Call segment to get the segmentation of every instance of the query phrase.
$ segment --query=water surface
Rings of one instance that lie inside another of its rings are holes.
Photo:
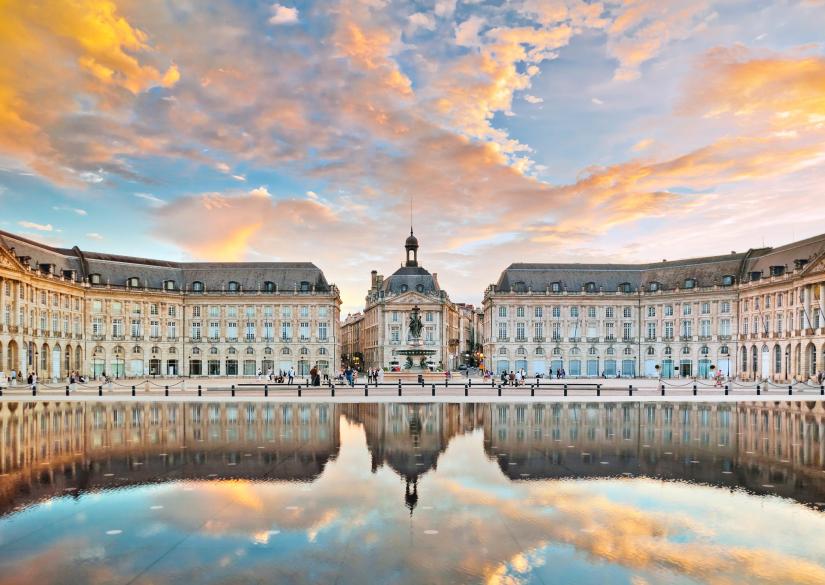
[[[825,583],[825,410],[822,403],[668,404],[659,403],[471,404],[273,404],[239,403],[0,403],[0,584],[185,583],[484,583],[488,584],[565,583]]]

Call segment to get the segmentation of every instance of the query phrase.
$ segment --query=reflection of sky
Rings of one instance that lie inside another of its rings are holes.
[[[266,582],[413,583],[482,582],[490,584],[551,583],[821,583],[825,582],[825,515],[787,500],[688,484],[638,478],[511,482],[484,453],[482,432],[454,437],[435,468],[419,480],[419,502],[412,516],[404,505],[404,482],[385,465],[370,473],[371,460],[362,427],[341,419],[341,451],[314,483],[234,480],[179,482],[53,500],[5,518],[0,525],[0,572],[3,584],[46,583],[232,583],[264,578]]]

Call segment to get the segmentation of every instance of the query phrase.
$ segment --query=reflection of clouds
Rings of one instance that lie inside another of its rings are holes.
[[[172,484],[134,491],[138,507],[146,509],[145,490],[152,490],[151,499],[164,507],[152,513],[145,526],[134,526],[132,532],[156,539],[174,533],[191,534],[185,553],[176,554],[173,562],[151,572],[155,585],[213,578],[207,570],[220,571],[214,582],[236,582],[264,574],[290,582],[307,583],[338,579],[342,583],[384,582],[401,583],[481,582],[491,585],[518,585],[532,581],[531,575],[588,564],[596,574],[606,570],[639,584],[687,579],[718,584],[737,583],[825,583],[825,567],[815,561],[825,549],[825,516],[778,498],[756,498],[747,494],[699,486],[642,479],[510,482],[483,452],[481,432],[455,437],[439,459],[439,467],[420,479],[420,505],[411,517],[403,504],[404,483],[387,467],[370,473],[370,458],[363,427],[341,420],[339,456],[328,464],[309,490],[301,483],[234,480]],[[78,550],[95,550],[95,542],[60,540],[13,567],[14,585],[31,582],[60,583],[58,578],[39,567],[31,567],[33,557],[61,567],[78,559]],[[79,567],[72,582],[95,582],[94,568]],[[98,495],[89,500],[105,501],[108,495]],[[267,546],[267,555],[255,553]]]

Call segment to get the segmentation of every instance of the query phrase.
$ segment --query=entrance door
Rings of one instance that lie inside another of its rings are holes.
[[[692,361],[686,360],[682,360],[680,364],[680,375],[683,377],[691,377],[693,374]]]
[[[672,378],[674,374],[674,367],[673,360],[669,359],[665,359],[662,363],[662,378]]]
[[[570,360],[569,367],[570,365],[570,371],[567,373],[571,376],[581,376],[581,360]]]
[[[551,371],[551,375],[555,377],[556,372],[562,368],[563,362],[562,360],[552,360],[550,365]]]
[[[719,359],[717,366],[719,372],[724,376],[730,376],[730,360],[727,358],[723,359]]]
[[[138,377],[143,375],[143,369],[144,363],[142,359],[134,359],[129,361],[129,375],[134,377]]]
[[[710,378],[710,359],[700,359],[698,363],[698,377],[703,378]]]
[[[770,356],[770,351],[767,346],[763,346],[761,353],[761,375],[762,379],[766,379],[770,378],[770,367],[771,363]]]
[[[524,370],[526,373],[527,369],[527,360],[516,360],[515,365],[515,371],[519,371]]]
[[[105,363],[103,359],[99,358],[93,358],[92,363],[92,375],[95,377],[101,376],[105,369]]]
[[[647,377],[657,377],[658,375],[656,368],[657,361],[653,359],[646,359],[644,365],[644,375]]]
[[[587,376],[592,377],[598,377],[599,374],[598,369],[598,360],[592,359],[587,359]]]
[[[629,359],[631,360],[622,360],[622,377],[635,377],[635,360]]]
[[[61,377],[60,375],[61,365],[61,349],[57,347],[52,350],[52,370],[51,374],[53,379],[57,379]]]
[[[604,363],[604,372],[606,377],[615,377],[617,372],[617,363],[615,359],[607,359]]]
[[[529,373],[533,376],[540,374],[545,376],[547,375],[546,364],[546,360],[534,360],[532,363],[532,371]]]

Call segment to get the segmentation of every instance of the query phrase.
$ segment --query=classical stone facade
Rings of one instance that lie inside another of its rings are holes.
[[[531,376],[565,370],[568,376],[710,377],[718,373],[747,379],[804,380],[825,369],[825,256],[825,235],[776,248],[752,249],[745,253],[638,265],[584,264],[513,264],[502,273],[498,283],[487,288],[484,299],[484,349],[489,367],[497,371],[523,369]]]
[[[300,376],[317,363],[324,372],[332,369],[339,358],[339,290],[327,282],[322,272],[311,263],[179,263],[55,248],[0,231],[0,370],[38,373],[40,379],[64,379],[69,371],[118,377],[175,376],[250,376],[260,370],[294,368]]]
[[[422,324],[422,350],[432,350],[432,355],[424,357],[424,365],[432,369],[456,367],[460,359],[459,316],[458,309],[438,283],[437,274],[432,274],[418,264],[418,240],[411,232],[405,243],[407,258],[403,266],[386,279],[375,270],[371,275],[371,285],[367,295],[363,314],[345,321],[342,333],[343,338],[355,340],[347,353],[348,356],[362,355],[361,367],[404,368],[409,365],[408,359],[397,351],[414,349],[409,330],[410,315],[415,307],[419,308]],[[415,367],[421,364],[414,362]]]

